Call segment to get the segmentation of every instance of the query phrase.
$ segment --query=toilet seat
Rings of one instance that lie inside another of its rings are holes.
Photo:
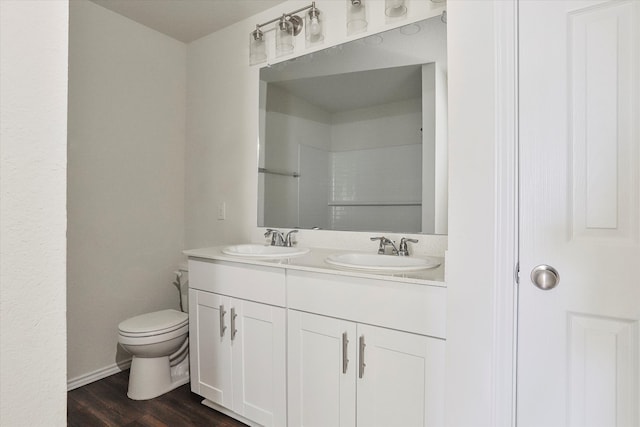
[[[125,351],[131,355],[127,396],[134,400],[145,400],[152,399],[189,382],[189,317],[187,313],[171,309],[166,309],[136,316],[120,322],[118,326],[118,349]]]
[[[122,322],[118,325],[119,333],[122,337],[137,338],[151,337],[168,334],[169,335],[179,335],[188,331],[188,314],[172,309],[169,309],[148,313],[133,317]],[[176,331],[176,334],[171,333]]]

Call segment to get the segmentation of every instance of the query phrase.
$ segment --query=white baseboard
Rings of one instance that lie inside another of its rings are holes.
[[[102,379],[130,368],[131,363],[131,359],[128,359],[109,366],[101,368],[92,372],[80,376],[67,381],[67,391],[70,391],[88,384]]]

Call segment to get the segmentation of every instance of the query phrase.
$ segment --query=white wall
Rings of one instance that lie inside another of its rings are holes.
[[[441,63],[435,63],[434,108],[434,114],[435,118],[434,122],[435,130],[434,134],[435,142],[435,180],[434,185],[435,191],[434,200],[435,208],[434,231],[437,233],[448,233],[448,181],[449,183],[448,158],[448,84],[447,75]]]
[[[87,377],[115,367],[116,362],[129,359],[129,355],[117,347],[117,327],[119,322],[131,316],[165,308],[178,308],[178,293],[172,283],[174,271],[182,260],[184,216],[184,160],[186,81],[186,45],[87,1],[72,1],[70,7],[68,219],[68,374],[72,387]]]
[[[66,216],[66,178],[68,1],[19,1],[1,0],[0,5],[0,112],[1,116],[0,139],[0,424],[4,426],[62,426],[66,424],[65,246]]]
[[[448,2],[449,117],[449,243],[447,273],[447,317],[446,422],[447,426],[511,426],[512,350],[512,333],[515,254],[515,183],[515,163],[514,146],[514,117],[507,114],[514,106],[515,79],[505,69],[515,65],[513,45],[515,33],[509,34],[504,27],[513,24],[515,15],[501,12],[514,7],[514,2],[505,0],[491,1],[457,0]]]
[[[421,223],[421,228],[424,232],[431,233],[435,233],[436,203],[435,205],[436,185],[436,172],[443,167],[436,162],[436,134],[437,130],[436,121],[436,114],[441,114],[436,107],[436,89],[441,89],[435,87],[437,63],[422,64],[422,96],[421,100],[422,104],[422,145],[423,145],[421,166],[422,174],[422,193],[421,198],[423,202]],[[442,108],[442,104],[437,106]]]
[[[186,246],[191,248],[249,241],[262,241],[264,229],[257,227],[257,168],[258,140],[259,66],[248,66],[248,35],[255,27],[256,23],[263,22],[288,11],[307,5],[305,1],[292,0],[198,40],[188,45],[188,70],[186,178]],[[304,246],[374,249],[367,233],[357,233],[301,230],[297,237]],[[407,21],[386,23],[384,17],[384,1],[376,0],[369,3],[370,33],[440,14],[444,4],[411,1]],[[324,48],[361,36],[346,38],[345,4],[342,0],[323,3],[323,11],[327,18]],[[446,247],[446,236],[417,236],[421,243],[415,246],[417,253],[443,254]],[[217,206],[226,201],[227,220],[217,220]],[[311,50],[306,50],[303,37],[298,37],[294,56]]]

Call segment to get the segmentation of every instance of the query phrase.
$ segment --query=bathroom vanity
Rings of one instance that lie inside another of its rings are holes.
[[[443,265],[433,269],[402,273],[375,273],[335,268],[325,262],[326,257],[341,251],[314,248],[307,254],[291,258],[267,259],[226,256],[219,247],[185,251],[189,258],[190,286],[189,294],[191,375],[192,391],[205,398],[203,403],[251,425],[280,426],[322,425],[327,426],[435,426],[443,424],[445,325],[446,290]]]

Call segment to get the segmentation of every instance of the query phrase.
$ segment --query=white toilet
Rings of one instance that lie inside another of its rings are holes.
[[[189,381],[188,332],[189,326],[187,313],[171,309],[167,309],[133,317],[120,323],[118,341],[124,349],[133,355],[131,365],[127,397],[135,400],[145,400],[157,397]]]

